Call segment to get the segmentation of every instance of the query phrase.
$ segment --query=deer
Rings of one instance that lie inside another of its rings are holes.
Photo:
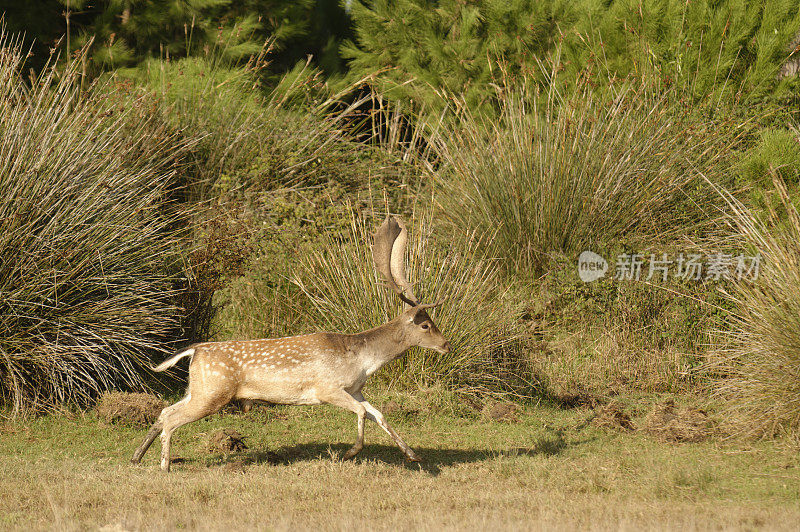
[[[152,369],[159,372],[169,369],[185,358],[190,358],[187,393],[181,400],[163,410],[132,457],[131,463],[138,464],[155,439],[160,435],[161,447],[160,469],[170,471],[170,449],[172,435],[177,428],[215,413],[233,400],[238,400],[249,406],[255,401],[277,404],[302,405],[330,404],[354,412],[357,417],[357,438],[355,444],[342,456],[343,461],[355,457],[364,447],[365,418],[372,420],[390,436],[409,461],[419,462],[420,458],[389,425],[382,413],[367,401],[362,392],[367,379],[388,363],[400,357],[412,347],[431,349],[443,354],[450,353],[450,345],[426,311],[442,304],[443,300],[424,305],[415,295],[405,273],[405,260],[408,232],[401,218],[389,215],[373,236],[372,254],[375,267],[391,290],[404,302],[404,309],[400,315],[380,326],[355,334],[323,332],[274,339],[238,340],[196,343],[179,352]]]

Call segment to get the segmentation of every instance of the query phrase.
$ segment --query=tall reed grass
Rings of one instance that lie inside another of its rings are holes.
[[[164,348],[166,338],[177,329],[179,313],[172,303],[174,273],[173,246],[179,238],[176,210],[165,208],[185,144],[160,119],[152,100],[133,91],[119,91],[106,84],[81,93],[78,63],[46,69],[40,77],[29,82],[23,79],[25,52],[16,40],[2,33],[0,43],[0,332],[0,400],[10,414],[53,408],[62,403],[84,403],[99,392],[115,386],[136,387],[142,384],[139,369],[151,353]]]
[[[544,96],[532,96],[521,89],[506,88],[501,93],[501,113],[499,119],[487,119],[463,106],[455,108],[459,121],[441,128],[434,139],[435,150],[443,163],[434,174],[439,192],[440,216],[450,221],[452,227],[495,236],[485,241],[490,255],[502,258],[508,271],[542,273],[552,253],[574,255],[601,242],[648,240],[648,245],[693,234],[707,222],[718,198],[704,185],[701,175],[725,182],[732,148],[740,139],[743,130],[726,123],[712,121],[676,110],[671,94],[655,95],[644,87],[619,84],[612,99],[588,89],[576,92],[564,101],[552,86]]]
[[[800,248],[800,215],[782,179],[773,171],[774,185],[782,203],[782,209],[769,211],[766,215],[752,211],[726,193],[731,209],[731,222],[761,259],[757,282],[738,282],[728,295],[736,310],[731,316],[731,329],[719,334],[719,352],[709,369],[718,376],[717,393],[725,402],[733,431],[751,436],[772,437],[781,435],[800,436]]]

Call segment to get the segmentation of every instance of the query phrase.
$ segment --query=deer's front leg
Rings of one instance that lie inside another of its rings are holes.
[[[356,456],[364,447],[364,431],[366,412],[367,411],[363,410],[357,413],[357,417],[358,437],[356,443],[343,455],[343,460],[347,460]]]
[[[363,406],[366,411],[367,417],[376,422],[395,442],[410,461],[419,463],[420,459],[413,451],[392,428],[385,419],[382,413],[367,401],[360,392],[353,393],[353,397]]]
[[[358,418],[358,437],[353,447],[344,454],[343,459],[349,459],[354,457],[363,449],[364,443],[364,429],[366,410],[364,406],[352,396],[344,390],[337,391],[320,397],[322,401],[355,412]]]

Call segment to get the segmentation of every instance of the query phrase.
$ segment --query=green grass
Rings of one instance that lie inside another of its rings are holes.
[[[92,412],[7,422],[0,432],[0,526],[7,529],[81,529],[108,526],[124,529],[290,529],[319,527],[327,529],[548,528],[675,528],[792,529],[800,519],[800,469],[795,452],[771,443],[748,444],[712,442],[676,445],[659,443],[644,434],[598,429],[585,425],[586,410],[559,410],[542,406],[526,408],[518,423],[493,422],[474,415],[449,417],[430,410],[397,412],[387,418],[424,459],[420,465],[407,464],[387,436],[373,424],[367,426],[367,447],[355,462],[342,462],[337,459],[351,444],[356,433],[354,416],[331,407],[273,407],[242,414],[216,415],[183,428],[175,434],[173,456],[183,458],[168,475],[157,470],[158,442],[138,467],[127,462],[147,430],[100,423]],[[210,454],[203,449],[206,436],[220,427],[233,427],[246,436],[249,449],[240,453]],[[372,402],[378,406],[390,397],[407,407],[409,398],[379,394]]]

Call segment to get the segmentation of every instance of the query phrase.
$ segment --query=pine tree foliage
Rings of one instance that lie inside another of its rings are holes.
[[[469,2],[454,0],[379,0],[352,2],[355,39],[343,45],[343,55],[350,60],[353,79],[378,70],[386,71],[377,83],[393,97],[409,97],[433,103],[436,91],[464,96],[470,106],[491,100],[495,91],[491,82],[524,74],[527,78],[546,79],[542,62],[554,61],[556,71],[568,71],[560,80],[585,80],[592,84],[591,73],[601,73],[611,78],[634,76],[669,85],[676,83],[694,98],[717,92],[754,99],[788,84],[776,82],[776,75],[790,54],[788,46],[800,27],[800,0],[766,0],[761,2],[704,0],[543,0],[477,0]]]
[[[133,65],[147,55],[158,55],[165,57],[186,55],[192,47],[219,46],[225,54],[245,56],[257,49],[259,45],[248,41],[259,25],[253,16],[230,20],[228,27],[214,22],[214,15],[230,6],[232,0],[174,0],[164,1],[132,0],[106,0],[93,7],[95,17],[81,29],[79,38],[73,41],[73,48],[86,45],[91,38],[95,40],[90,52],[94,63],[107,68]],[[63,3],[85,2],[85,0],[58,0]]]
[[[26,0],[25,5],[0,6],[0,16],[4,15],[12,32],[25,32],[28,43],[34,43],[34,66],[38,68],[46,62],[50,48],[60,52],[63,61],[67,54],[76,55],[78,49],[90,45],[87,69],[97,72],[115,68],[136,66],[151,57],[172,58],[213,53],[216,57],[236,62],[257,53],[268,40],[273,49],[272,62],[278,69],[287,70],[310,54],[324,56],[324,65],[329,72],[341,70],[342,65],[338,55],[338,45],[343,35],[347,35],[350,23],[343,7],[335,0]]]

